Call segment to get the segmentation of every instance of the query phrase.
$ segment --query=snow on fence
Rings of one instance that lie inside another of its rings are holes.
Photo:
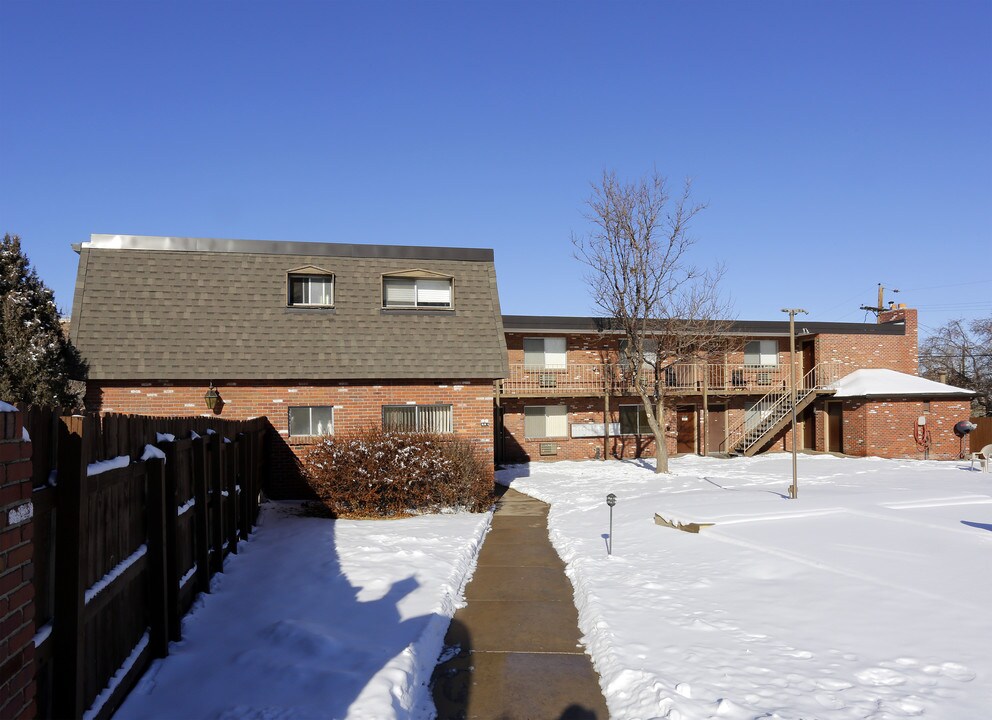
[[[238,422],[201,418],[154,418],[138,416],[58,416],[58,412],[30,408],[22,413],[37,452],[34,470],[34,577],[37,627],[51,623],[52,633],[36,637],[37,717],[110,717],[154,658],[167,656],[169,642],[181,639],[181,619],[200,592],[208,592],[211,575],[222,570],[225,554],[238,552],[238,540],[247,539],[258,512],[265,419]],[[139,460],[148,444],[154,444],[166,457]]]

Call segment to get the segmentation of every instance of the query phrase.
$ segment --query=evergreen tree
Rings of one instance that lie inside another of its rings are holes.
[[[72,382],[85,379],[86,364],[62,330],[52,291],[46,287],[22,250],[19,237],[7,234],[0,243],[0,400],[74,409],[80,405],[78,393]]]

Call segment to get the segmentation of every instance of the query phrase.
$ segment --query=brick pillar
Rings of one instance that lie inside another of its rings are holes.
[[[35,632],[33,570],[32,558],[33,516],[31,474],[31,445],[23,431],[21,414],[0,402],[0,718],[32,718],[35,714],[34,639]]]

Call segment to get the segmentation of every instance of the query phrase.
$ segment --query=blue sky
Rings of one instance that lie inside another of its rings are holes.
[[[709,205],[694,227],[699,264],[728,263],[726,286],[740,319],[779,319],[781,307],[806,307],[814,320],[862,321],[879,282],[902,291],[895,299],[920,308],[923,326],[992,314],[992,2],[535,2],[39,3],[8,0],[0,4],[0,231],[21,234],[25,248],[64,310],[70,310],[77,258],[69,246],[97,233],[494,247],[503,312],[515,314],[590,314],[594,311],[569,239],[588,230],[582,205],[605,168],[634,179],[656,168],[676,183],[691,175],[697,199]]]

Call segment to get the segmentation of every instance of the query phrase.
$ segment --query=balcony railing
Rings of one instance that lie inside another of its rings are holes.
[[[594,364],[542,367],[511,363],[508,377],[501,382],[501,394],[506,396],[527,395],[579,395],[628,394],[634,391],[635,374],[628,368],[619,364]],[[660,381],[665,388],[672,391],[686,393],[702,392],[704,388],[714,392],[766,393],[772,390],[788,388],[789,365],[759,366],[739,364],[701,364],[685,363],[669,365],[660,370]],[[646,364],[639,373],[645,382],[653,384],[655,370]]]

